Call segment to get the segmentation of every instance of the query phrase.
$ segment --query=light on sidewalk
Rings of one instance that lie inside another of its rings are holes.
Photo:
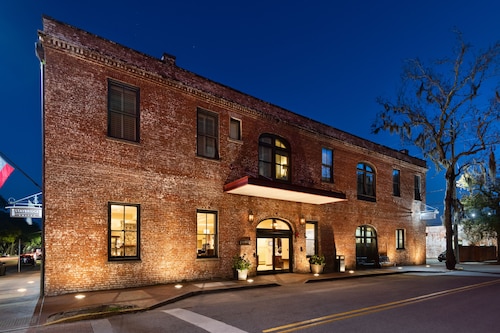
[[[253,283],[254,280],[252,279],[247,279],[248,284],[249,283]]]
[[[84,299],[86,296],[82,294],[78,294],[74,296],[76,297],[74,298],[79,299]]]
[[[177,289],[179,289],[183,287],[183,285],[181,284],[176,284],[175,287]]]

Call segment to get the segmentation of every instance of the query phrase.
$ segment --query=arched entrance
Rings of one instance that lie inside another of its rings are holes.
[[[356,263],[359,268],[368,267],[378,267],[379,265],[378,247],[377,242],[377,236],[376,231],[373,227],[366,225],[357,227],[355,236],[356,238]]]
[[[256,256],[257,254],[257,274],[271,274],[285,272],[292,272],[292,266],[293,251],[292,244],[292,232],[290,226],[283,220],[274,218],[261,221],[258,225],[256,233],[257,237]]]

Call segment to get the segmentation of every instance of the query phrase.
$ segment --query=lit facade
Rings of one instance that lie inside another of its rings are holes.
[[[44,294],[51,295],[82,291],[121,288],[181,281],[233,277],[232,260],[235,255],[245,255],[252,263],[250,275],[288,272],[309,273],[308,256],[316,253],[326,255],[326,271],[337,270],[336,255],[344,255],[347,269],[356,269],[357,264],[376,264],[379,254],[388,255],[395,264],[408,265],[425,263],[425,221],[420,220],[420,212],[425,206],[425,161],[325,125],[204,78],[177,66],[174,57],[167,55],[157,59],[44,16],[37,49],[43,65],[44,189]]]

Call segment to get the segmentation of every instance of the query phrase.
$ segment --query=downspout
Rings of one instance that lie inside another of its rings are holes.
[[[44,218],[45,214],[44,193],[45,184],[44,177],[45,179],[44,167],[45,163],[44,126],[44,81],[45,59],[45,54],[44,49],[42,43],[42,38],[40,35],[39,38],[35,44],[35,53],[40,63],[40,76],[41,120],[41,128],[42,160],[42,198],[44,198],[42,202],[42,221],[41,225],[42,233],[41,232],[42,238],[42,255],[40,281],[40,293],[43,297],[44,293],[44,288],[45,274],[44,276],[46,255],[45,246],[45,222]]]

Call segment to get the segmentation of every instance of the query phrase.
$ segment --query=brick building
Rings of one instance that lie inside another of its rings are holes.
[[[43,79],[44,177],[44,251],[43,290],[46,295],[167,283],[175,281],[233,277],[232,257],[243,254],[252,261],[250,275],[288,272],[309,273],[308,256],[315,253],[324,254],[327,260],[326,271],[336,269],[336,255],[344,255],[347,269],[355,269],[358,262],[377,263],[379,254],[386,254],[397,264],[421,264],[425,262],[425,221],[420,220],[420,212],[425,206],[425,161],[363,139],[307,118],[207,79],[176,66],[175,58],[166,54],[157,59],[44,16],[37,46]]]

